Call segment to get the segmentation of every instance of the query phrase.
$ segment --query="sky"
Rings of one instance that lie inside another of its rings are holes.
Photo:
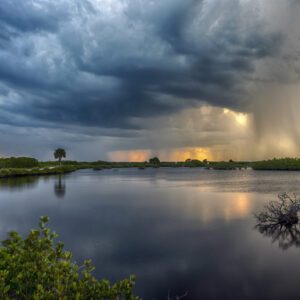
[[[300,156],[300,18],[300,0],[66,0],[0,0],[0,156],[33,156],[43,160],[53,159],[53,150],[58,147],[65,147],[69,159],[83,160],[144,161],[153,156],[158,156],[163,160],[207,159],[212,160],[255,160],[275,157]]]

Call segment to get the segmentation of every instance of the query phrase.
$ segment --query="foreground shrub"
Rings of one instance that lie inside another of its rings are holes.
[[[55,244],[53,240],[58,236],[45,225],[48,221],[48,217],[40,217],[39,229],[32,229],[24,240],[17,232],[10,232],[7,240],[2,242],[3,247],[0,250],[0,299],[137,299],[132,292],[135,281],[133,276],[112,285],[108,280],[98,280],[92,276],[93,267],[90,260],[86,260],[81,268],[75,263],[71,261],[72,256],[71,252],[64,251],[62,242]]]

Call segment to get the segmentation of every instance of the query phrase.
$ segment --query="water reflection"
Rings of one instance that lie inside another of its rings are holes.
[[[2,190],[6,189],[11,190],[20,190],[24,189],[33,188],[38,184],[39,177],[35,176],[26,176],[22,177],[6,178],[0,179],[0,189]]]
[[[278,201],[272,201],[265,206],[265,210],[261,212],[255,216],[258,222],[255,227],[260,233],[267,237],[271,238],[273,243],[276,241],[281,249],[286,250],[292,246],[299,247],[300,245],[300,226],[299,222],[298,213],[300,209],[300,200],[295,194],[291,195],[285,193],[278,195]]]
[[[66,185],[62,175],[58,175],[55,181],[54,186],[54,191],[57,198],[64,198],[66,193]]]
[[[300,245],[300,225],[298,224],[289,227],[279,224],[273,224],[265,225],[260,224],[256,225],[256,227],[259,231],[261,233],[265,236],[271,238],[273,243],[278,242],[279,247],[284,250],[286,250],[291,247],[294,246],[299,247]]]
[[[222,194],[222,201],[213,193],[206,193],[209,197],[210,201],[199,201],[199,197],[204,193],[200,192],[192,195],[185,196],[189,201],[182,202],[182,210],[187,212],[191,217],[203,220],[201,222],[207,223],[217,219],[222,219],[228,221],[228,222],[237,219],[241,219],[250,214],[253,210],[253,204],[252,197],[250,193],[226,193]]]
[[[251,210],[251,200],[249,194],[245,193],[236,193],[234,198],[225,206],[224,213],[224,219],[229,220],[231,220],[235,218],[242,218],[249,214]]]
[[[3,240],[7,231],[16,230],[24,234],[31,228],[36,227],[38,219],[41,215],[49,215],[50,225],[59,235],[59,240],[63,241],[67,250],[74,252],[74,258],[80,265],[85,258],[91,258],[96,268],[95,277],[119,280],[133,273],[137,276],[136,293],[144,299],[166,299],[169,291],[171,295],[182,295],[188,290],[187,299],[219,299],[226,300],[249,299],[299,299],[298,280],[300,276],[300,266],[296,263],[300,258],[300,249],[291,246],[284,254],[252,227],[255,225],[252,211],[259,211],[274,193],[268,195],[270,185],[260,185],[257,192],[251,192],[258,182],[270,181],[278,183],[282,190],[288,190],[290,186],[290,176],[294,176],[294,182],[300,182],[300,173],[272,173],[243,171],[245,183],[241,184],[241,172],[219,172],[195,170],[163,169],[142,171],[129,169],[116,172],[108,170],[97,172],[86,170],[62,176],[41,177],[37,186],[18,193],[0,190],[0,235]],[[294,226],[285,232],[290,236],[295,236]],[[65,197],[63,202],[53,199],[62,195]],[[264,194],[258,191],[265,187]]]

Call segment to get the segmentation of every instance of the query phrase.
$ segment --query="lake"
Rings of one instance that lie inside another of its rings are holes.
[[[96,267],[95,274],[98,278],[107,278],[111,280],[118,280],[133,274],[137,275],[136,293],[144,299],[167,299],[168,296],[182,295],[188,291],[186,299],[299,299],[300,257],[300,250],[295,243],[289,244],[291,237],[286,235],[286,241],[264,235],[254,228],[257,223],[253,213],[259,213],[267,202],[276,199],[279,192],[300,192],[300,172],[281,172],[242,170],[236,171],[222,171],[198,169],[161,168],[144,170],[128,169],[95,171],[91,170],[82,170],[64,176],[30,177],[0,180],[0,238],[4,239],[7,231],[16,230],[24,234],[37,225],[40,215],[48,215],[50,219],[50,227],[57,231],[66,248],[74,253],[74,259],[80,264],[84,258],[91,258]]]

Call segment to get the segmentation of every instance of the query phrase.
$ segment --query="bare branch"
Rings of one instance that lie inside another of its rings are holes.
[[[292,246],[300,247],[300,228],[298,216],[298,212],[300,211],[300,199],[295,193],[291,194],[283,193],[278,195],[278,200],[269,202],[265,207],[264,211],[260,212],[261,213],[255,215],[258,222],[255,227],[257,230],[265,236],[271,237],[273,243],[278,241],[280,247],[285,250]]]

